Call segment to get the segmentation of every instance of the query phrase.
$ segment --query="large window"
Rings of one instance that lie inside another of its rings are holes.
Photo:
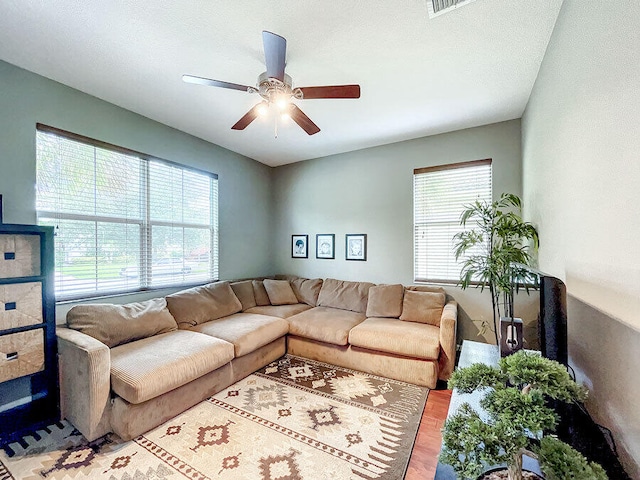
[[[479,200],[492,201],[492,191],[491,159],[440,166],[423,168],[414,170],[414,280],[421,281],[448,283],[456,283],[460,277],[460,265],[455,258],[453,236],[464,229],[460,225],[460,216],[465,206]]]
[[[37,184],[36,207],[39,224],[55,226],[55,286],[57,300],[72,299],[173,285],[195,284],[218,279],[217,197],[217,175],[188,168],[125,149],[37,124]]]

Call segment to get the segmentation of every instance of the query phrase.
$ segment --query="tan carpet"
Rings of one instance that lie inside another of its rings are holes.
[[[127,443],[113,434],[89,443],[68,423],[62,422],[8,447],[0,453],[0,479],[103,479],[116,480],[197,479],[301,480],[324,479],[402,479],[405,473],[428,392],[425,388],[292,356],[285,356],[157,428]]]

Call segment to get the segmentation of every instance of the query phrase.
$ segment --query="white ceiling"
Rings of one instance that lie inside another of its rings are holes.
[[[226,0],[222,1],[92,0],[1,0],[0,5],[0,59],[39,74],[272,166],[521,117],[528,99],[563,0],[480,0],[429,20],[426,0]],[[184,73],[253,86],[259,74],[265,71],[261,31],[269,30],[287,38],[287,74],[293,77],[294,87],[356,83],[361,85],[361,99],[326,99],[295,102],[322,130],[310,137],[294,123],[279,126],[279,137],[274,139],[274,120],[258,119],[241,132],[229,128],[259,100],[256,94],[184,83],[180,77]]]

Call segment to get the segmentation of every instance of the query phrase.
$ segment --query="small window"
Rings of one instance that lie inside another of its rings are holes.
[[[159,287],[201,283],[218,279],[218,186],[217,175],[193,169],[43,125],[38,124],[36,137],[37,149],[37,184],[36,207],[39,224],[55,227],[55,287],[57,301],[144,290]]]
[[[464,229],[460,224],[460,216],[465,207],[478,200],[492,201],[492,182],[491,159],[424,168],[414,170],[414,281],[444,283],[457,283],[460,277],[460,265],[455,258],[453,236]]]

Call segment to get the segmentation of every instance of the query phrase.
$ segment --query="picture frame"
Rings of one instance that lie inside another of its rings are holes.
[[[345,260],[366,261],[367,257],[367,234],[345,234]]]
[[[291,252],[292,258],[308,258],[308,235],[292,235]]]
[[[316,259],[335,259],[335,234],[316,234]]]

